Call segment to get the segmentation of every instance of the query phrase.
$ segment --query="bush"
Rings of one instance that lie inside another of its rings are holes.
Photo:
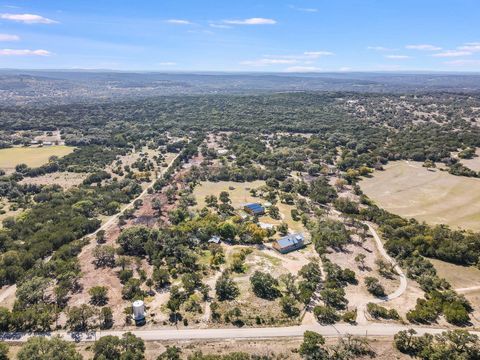
[[[382,297],[385,296],[385,292],[384,288],[380,283],[378,279],[374,277],[366,277],[364,281],[368,291],[373,295],[378,297]]]
[[[318,320],[321,324],[333,324],[339,320],[339,317],[334,308],[327,306],[315,306],[314,310],[314,314]]]
[[[367,306],[367,311],[373,318],[377,319],[381,318],[382,319],[387,319],[398,320],[401,318],[400,317],[398,313],[395,309],[386,309],[386,308],[376,304],[372,303],[368,303]]]

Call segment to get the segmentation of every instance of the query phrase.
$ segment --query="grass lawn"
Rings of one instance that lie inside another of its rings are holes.
[[[48,162],[48,159],[52,156],[62,157],[71,153],[74,149],[74,147],[64,146],[48,146],[43,147],[17,147],[4,149],[0,149],[0,169],[6,170],[10,170],[14,169],[16,165],[24,163],[30,167],[38,167]]]
[[[200,185],[196,186],[193,193],[196,198],[198,205],[196,206],[200,209],[205,206],[205,197],[208,195],[214,195],[218,197],[221,192],[225,191],[229,192],[233,208],[239,208],[246,203],[255,202],[265,202],[261,198],[251,196],[249,190],[255,188],[265,185],[265,181],[257,181],[240,183],[227,181],[215,182],[202,182]],[[233,187],[233,190],[229,189]]]
[[[464,165],[472,170],[476,171],[480,171],[480,149],[476,149],[476,154],[477,156],[471,159],[460,159],[460,162]]]
[[[431,224],[446,224],[456,228],[472,229],[480,232],[480,179],[455,176],[439,170],[429,171],[417,162],[398,161],[390,163],[385,167],[385,171],[376,171],[373,177],[361,180],[360,185],[365,194],[387,211],[406,217],[412,217]]]
[[[451,284],[453,288],[464,288],[476,286],[480,286],[480,270],[473,266],[462,266],[449,263],[440,260],[432,259],[428,259],[434,266],[438,273],[439,277],[444,278]]]

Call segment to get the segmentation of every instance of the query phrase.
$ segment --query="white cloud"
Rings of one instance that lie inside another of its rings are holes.
[[[480,42],[474,42],[470,43],[467,43],[464,45],[460,47],[458,47],[459,50],[471,52],[479,52],[480,50]]]
[[[40,23],[41,24],[50,24],[59,23],[56,21],[39,15],[33,14],[17,14],[3,13],[1,14],[0,15],[0,19],[10,20],[13,21],[22,22],[28,24]]]
[[[304,52],[304,55],[311,58],[318,58],[324,56],[330,56],[334,55],[334,53],[329,51],[306,51],[308,52]]]
[[[410,57],[406,55],[386,55],[385,57],[388,59],[393,59],[400,60],[409,59]]]
[[[307,8],[297,7],[293,5],[290,5],[289,7],[294,10],[302,12],[315,13],[319,11],[317,8]]]
[[[237,25],[272,25],[277,23],[277,21],[273,19],[263,18],[249,18],[247,19],[230,20],[226,20],[222,21],[226,24]]]
[[[445,63],[446,65],[455,66],[480,66],[480,60],[466,59],[457,59],[459,60],[446,61]]]
[[[311,68],[315,68],[314,64],[316,60],[324,56],[331,56],[335,53],[328,51],[306,51],[302,54],[286,55],[264,55],[261,59],[245,61],[241,62],[242,65],[257,66],[261,66],[280,65],[284,64],[299,65],[295,67]]]
[[[191,25],[192,23],[191,21],[183,19],[170,19],[166,21],[167,23],[177,25]]]
[[[20,37],[17,35],[8,34],[4,34],[0,33],[0,40],[1,42],[12,41],[16,41],[20,40]]]
[[[322,71],[322,69],[318,67],[310,66],[292,66],[285,69],[286,72],[317,72]]]
[[[414,45],[407,45],[406,47],[407,49],[425,51],[438,51],[442,49],[441,47],[436,46],[428,44],[418,44]]]
[[[262,59],[243,61],[240,63],[241,65],[256,66],[262,66],[279,65],[283,65],[294,64],[298,63],[298,60],[293,59],[277,58],[262,58]]]
[[[52,54],[52,53],[46,50],[40,49],[36,50],[24,49],[0,49],[0,56],[48,56]]]
[[[368,46],[367,49],[370,50],[382,52],[385,52],[396,51],[396,49],[384,47],[382,46]]]
[[[473,54],[469,51],[457,50],[448,50],[443,52],[434,54],[431,56],[436,57],[456,57],[467,56]]]
[[[341,72],[348,72],[352,70],[352,68],[350,67],[342,67],[338,70]]]
[[[160,66],[175,66],[178,64],[174,62],[161,62],[157,64]]]

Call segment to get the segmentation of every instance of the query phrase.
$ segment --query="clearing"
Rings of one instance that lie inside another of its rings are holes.
[[[362,180],[360,184],[363,192],[380,206],[388,211],[408,218],[412,218],[432,224],[446,224],[456,228],[470,229],[476,231],[480,231],[480,180],[452,175],[440,170],[429,171],[418,162],[399,161],[390,163],[386,166],[384,171],[375,171],[373,177]]]
[[[2,149],[0,151],[0,169],[7,171],[13,171],[16,165],[24,163],[30,167],[38,167],[48,162],[49,158],[52,156],[62,157],[71,153],[76,148],[68,146],[46,146],[42,147],[18,147]]]
[[[22,184],[48,185],[56,184],[61,186],[62,188],[67,189],[71,188],[71,187],[80,185],[87,176],[88,174],[84,173],[64,172],[54,172],[56,173],[51,173],[32,178],[30,177],[22,179],[19,183]]]
[[[232,206],[236,209],[249,202],[264,202],[260,198],[252,196],[248,190],[253,189],[266,185],[264,181],[258,180],[251,182],[246,182],[242,183],[229,181],[213,182],[203,182],[199,185],[195,187],[193,195],[195,196],[198,204],[198,208],[200,209],[206,206],[205,201],[205,197],[208,195],[214,195],[218,197],[222,191],[226,191],[230,194],[230,198],[232,202]]]
[[[222,191],[228,192],[232,201],[231,205],[236,209],[241,209],[245,203],[257,203],[264,204],[268,201],[259,196],[254,197],[250,193],[251,189],[258,189],[265,186],[265,181],[259,180],[250,182],[234,182],[230,181],[210,182],[211,181],[203,182],[195,187],[193,194],[196,198],[197,204],[196,208],[201,209],[206,206],[205,199],[206,195],[214,195],[218,197]],[[293,205],[286,204],[279,201],[274,205],[278,207],[280,214],[280,219],[276,220],[267,215],[258,217],[261,224],[277,226],[284,222],[287,224],[291,232],[301,232],[307,234],[302,222],[293,220],[291,210],[295,208]],[[259,195],[262,191],[257,192]]]
[[[476,149],[476,156],[471,159],[460,159],[460,162],[465,166],[472,170],[477,171],[477,172],[480,171],[480,149]]]

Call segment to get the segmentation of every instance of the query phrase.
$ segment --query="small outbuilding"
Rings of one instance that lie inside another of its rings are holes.
[[[137,326],[145,324],[145,306],[143,301],[141,300],[137,300],[133,302],[132,307],[132,316]]]
[[[274,243],[273,246],[277,251],[283,254],[284,254],[303,248],[305,245],[305,240],[303,234],[290,234],[286,236],[281,238]]]
[[[212,238],[208,240],[208,243],[220,244],[221,242],[221,240],[219,236],[212,236]]]
[[[265,208],[261,205],[257,203],[249,203],[244,206],[244,210],[249,214],[253,216],[256,216],[265,214]]]

